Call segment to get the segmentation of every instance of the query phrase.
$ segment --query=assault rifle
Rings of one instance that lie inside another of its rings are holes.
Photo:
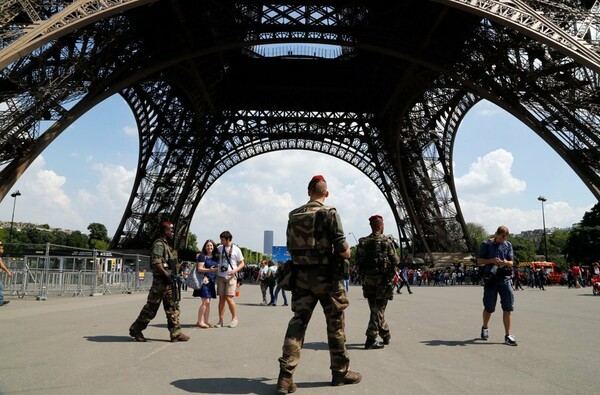
[[[167,263],[168,263],[170,272],[169,278],[171,283],[173,303],[175,304],[179,302],[181,298],[177,276],[177,270],[176,266],[177,262],[177,259],[169,259]]]

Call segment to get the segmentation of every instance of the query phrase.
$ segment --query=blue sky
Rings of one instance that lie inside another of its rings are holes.
[[[454,168],[459,199],[466,221],[482,224],[491,234],[499,224],[507,225],[513,233],[542,228],[541,203],[536,199],[542,194],[548,199],[545,205],[546,228],[570,226],[578,221],[597,201],[573,171],[533,132],[507,113],[488,102],[481,102],[468,113],[459,130],[454,149]],[[85,232],[89,223],[100,222],[106,226],[111,237],[119,223],[131,192],[139,151],[137,132],[131,112],[120,97],[113,96],[86,114],[64,132],[30,167],[10,191],[20,190],[21,194],[16,203],[15,221],[30,222]],[[326,203],[336,207],[340,213],[346,233],[360,237],[370,232],[367,219],[372,214],[381,214],[386,220],[386,233],[397,234],[391,211],[382,195],[369,179],[352,166],[330,156],[304,151],[284,151],[259,156],[242,163],[220,178],[210,189],[197,209],[190,228],[202,240],[216,238],[221,231],[230,229],[237,244],[259,251],[263,250],[263,230],[274,230],[274,245],[284,245],[287,213],[307,200],[306,183],[315,174],[323,174],[328,181],[331,195]],[[0,203],[0,220],[10,221],[14,200],[9,196]],[[353,236],[349,234],[348,241],[353,244]]]

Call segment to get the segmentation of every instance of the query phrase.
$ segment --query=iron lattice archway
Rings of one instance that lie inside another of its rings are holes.
[[[402,237],[414,238],[417,249],[424,252],[466,250],[468,237],[454,186],[451,162],[454,139],[463,116],[481,97],[496,103],[531,127],[572,167],[596,197],[600,198],[599,77],[599,1],[463,1],[459,0],[332,2],[326,4],[243,2],[126,1],[43,1],[7,0],[0,5],[0,147],[0,198],[4,196],[27,167],[70,123],[109,95],[120,93],[132,107],[140,133],[140,160],[132,194],[113,242],[113,247],[146,248],[151,240],[152,225],[164,216],[178,222],[178,240],[184,240],[197,203],[220,175],[247,158],[274,150],[297,148],[327,153],[354,165],[374,181],[390,204]],[[308,50],[297,43],[336,45],[335,50]],[[290,44],[288,51],[275,53],[262,45],[275,43]],[[41,134],[40,120],[55,120],[53,125]]]

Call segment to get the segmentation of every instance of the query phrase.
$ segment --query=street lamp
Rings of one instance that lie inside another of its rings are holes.
[[[538,199],[542,204],[543,227],[544,242],[545,258],[546,263],[548,261],[547,244],[546,230],[545,223],[544,204],[547,200],[544,196],[539,196]]]
[[[16,198],[19,196],[21,196],[21,194],[18,189],[17,191],[13,192],[11,195],[14,199],[12,214],[11,221],[11,226],[9,236],[9,244],[11,243],[12,239],[13,226],[14,222],[14,217],[16,202]]]
[[[358,240],[357,239],[353,232],[349,232],[348,234],[353,236],[353,237],[355,240],[356,244],[358,244]]]

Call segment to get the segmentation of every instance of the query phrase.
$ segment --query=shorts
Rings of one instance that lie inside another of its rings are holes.
[[[497,296],[500,295],[501,306],[503,311],[512,312],[514,309],[514,295],[512,289],[512,281],[510,277],[497,279],[493,285],[484,287],[483,300],[484,309],[490,313],[494,313],[497,300]]]
[[[217,279],[217,296],[235,296],[235,293],[237,285],[237,281],[238,281],[236,276],[234,276],[230,279],[223,277],[218,276]]]

